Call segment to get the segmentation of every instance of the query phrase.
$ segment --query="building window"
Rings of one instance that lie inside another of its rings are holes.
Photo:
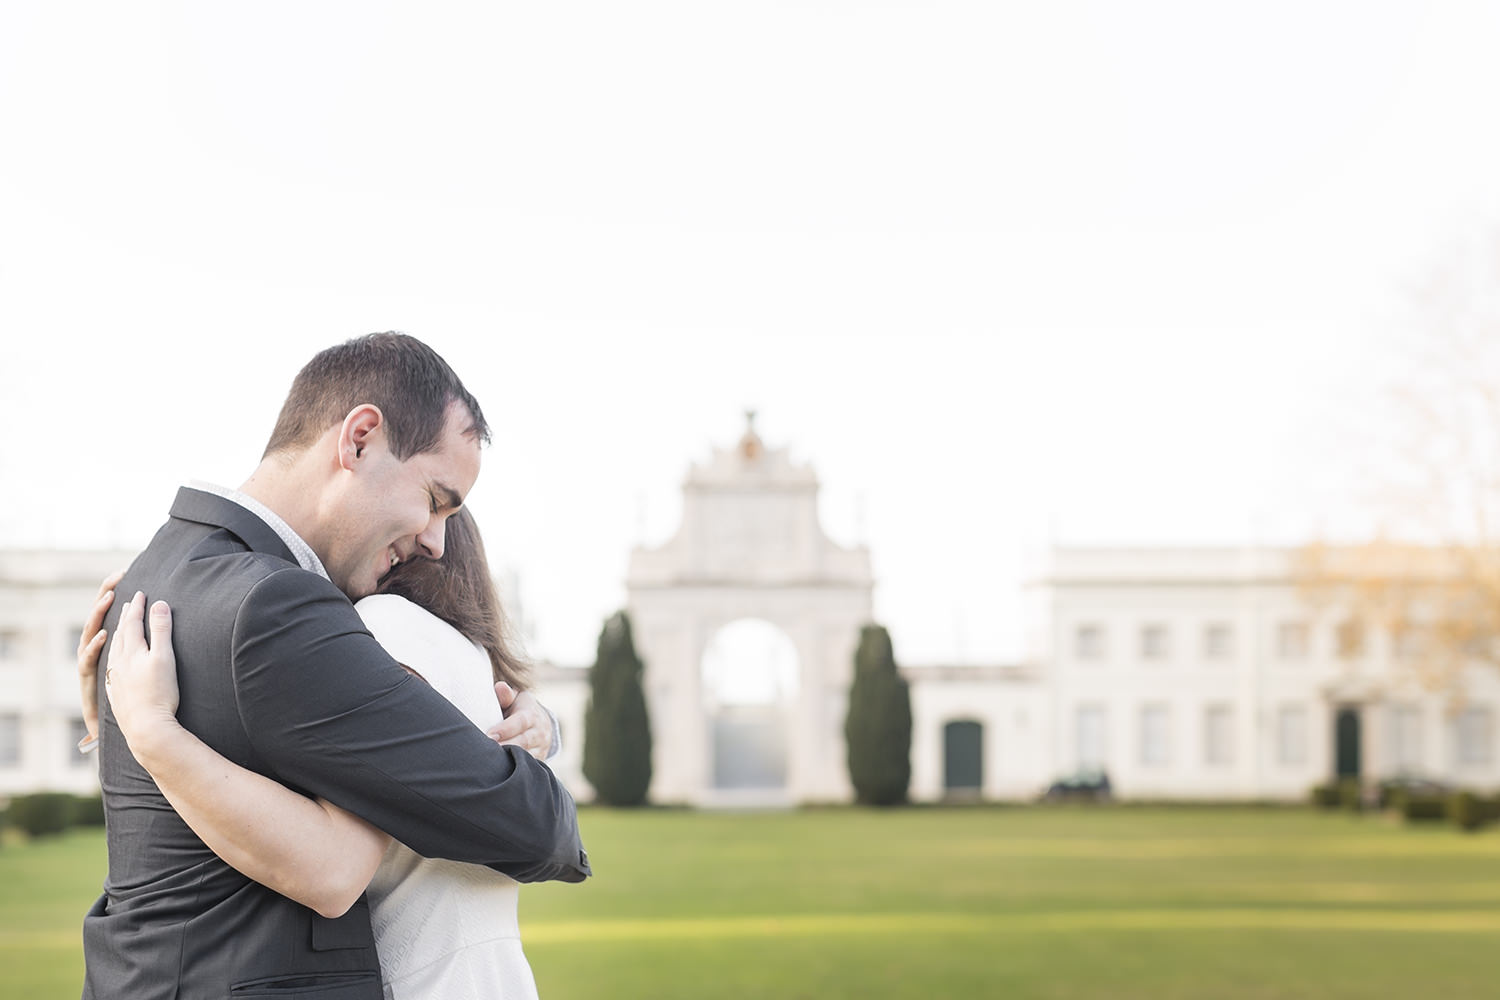
[[[1169,762],[1169,728],[1170,716],[1168,706],[1159,703],[1142,707],[1140,719],[1140,755],[1141,763],[1146,766],[1166,766]]]
[[[1141,655],[1144,660],[1161,661],[1168,659],[1170,654],[1169,631],[1165,625],[1157,624],[1151,624],[1143,627],[1141,631]]]
[[[1398,774],[1414,775],[1422,772],[1422,720],[1420,708],[1413,705],[1400,705],[1392,707],[1391,722],[1391,755],[1393,764]]]
[[[1106,757],[1106,719],[1104,706],[1095,705],[1084,705],[1078,707],[1076,713],[1076,746],[1078,769],[1083,770],[1103,771],[1105,767]]]
[[[1205,626],[1203,637],[1203,654],[1205,659],[1213,661],[1221,661],[1230,659],[1233,655],[1233,633],[1230,625],[1219,623]]]
[[[1283,660],[1302,660],[1308,656],[1308,625],[1304,622],[1283,622],[1278,627],[1276,637],[1276,648],[1278,657]]]
[[[1204,759],[1206,764],[1213,766],[1232,766],[1234,753],[1233,710],[1230,705],[1211,705],[1206,708],[1204,719]]]
[[[1306,709],[1301,706],[1284,706],[1278,711],[1276,732],[1277,740],[1277,759],[1280,764],[1290,766],[1306,764],[1308,737],[1308,719]]]
[[[1095,624],[1078,625],[1075,635],[1075,652],[1078,660],[1101,660],[1104,656],[1105,637],[1103,626]]]
[[[1460,765],[1486,765],[1492,761],[1492,735],[1491,714],[1489,708],[1468,708],[1459,713],[1454,720],[1457,747],[1457,760]]]
[[[15,629],[0,629],[0,662],[8,662],[20,659],[21,653],[21,641],[22,637],[20,631]]]
[[[1351,620],[1340,623],[1336,630],[1336,643],[1338,657],[1345,659],[1355,659],[1363,656],[1365,652],[1365,630],[1361,622]]]
[[[17,713],[0,713],[0,766],[17,766],[21,760],[21,716]]]

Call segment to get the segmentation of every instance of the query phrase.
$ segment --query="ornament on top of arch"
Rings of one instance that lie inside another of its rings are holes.
[[[745,413],[747,424],[746,429],[739,442],[739,451],[746,460],[754,461],[760,458],[764,451],[764,444],[755,429],[754,425],[756,410],[746,408]]]

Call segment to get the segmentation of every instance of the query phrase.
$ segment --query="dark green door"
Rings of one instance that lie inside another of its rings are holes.
[[[981,723],[973,721],[960,721],[947,723],[944,728],[945,764],[944,788],[948,793],[977,793],[983,786],[983,728]]]
[[[1361,740],[1361,727],[1359,710],[1355,708],[1342,708],[1337,711],[1335,728],[1336,744],[1336,776],[1341,779],[1348,778],[1359,778],[1361,774],[1360,748]]]

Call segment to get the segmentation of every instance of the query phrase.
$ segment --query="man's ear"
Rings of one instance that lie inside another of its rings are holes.
[[[350,411],[341,425],[338,440],[338,460],[341,468],[349,472],[363,455],[366,448],[383,437],[383,414],[375,404],[361,404]]]

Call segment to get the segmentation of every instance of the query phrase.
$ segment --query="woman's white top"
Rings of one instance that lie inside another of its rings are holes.
[[[391,843],[368,889],[374,935],[388,1000],[488,1000],[538,997],[535,983],[521,945],[517,920],[518,882],[480,865],[424,858],[398,842]],[[490,662],[486,653],[447,623],[405,599],[392,595],[376,595],[359,600],[356,608],[373,636],[396,660],[417,673],[483,730],[499,722],[502,714],[494,694]]]

